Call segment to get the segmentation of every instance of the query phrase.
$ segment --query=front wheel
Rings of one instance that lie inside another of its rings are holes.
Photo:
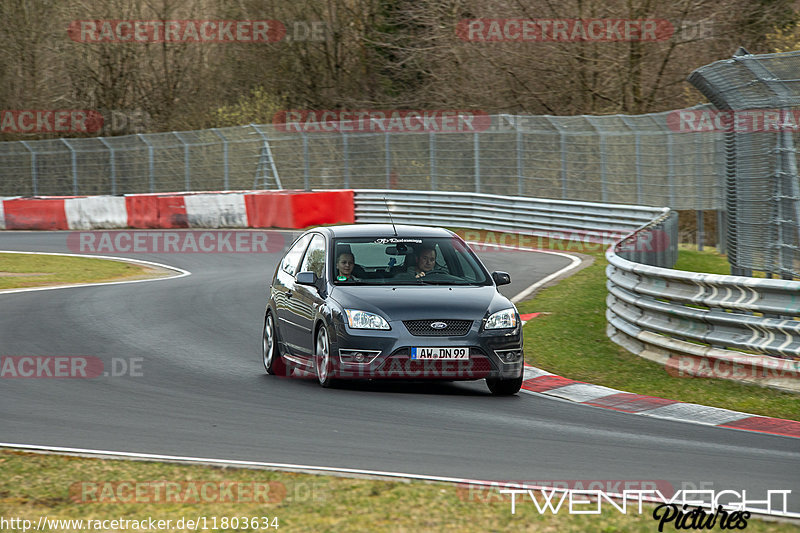
[[[332,378],[333,365],[328,334],[324,325],[319,328],[316,336],[315,363],[315,368],[319,383],[323,387],[331,387],[335,382]]]
[[[487,385],[491,393],[496,396],[507,396],[516,394],[520,391],[523,380],[523,374],[521,373],[519,377],[510,379],[488,378],[486,380]]]
[[[283,358],[280,354],[278,346],[275,325],[271,312],[266,314],[264,329],[262,339],[262,357],[264,366],[267,373],[271,375],[286,376],[290,372]]]

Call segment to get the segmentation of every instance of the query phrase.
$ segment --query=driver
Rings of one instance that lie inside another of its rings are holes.
[[[409,269],[409,272],[413,273],[415,278],[419,278],[424,276],[435,268],[436,262],[436,251],[434,247],[427,245],[423,245],[416,253],[417,258],[415,265]]]

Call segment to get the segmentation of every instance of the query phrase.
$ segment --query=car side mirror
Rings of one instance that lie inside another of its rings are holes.
[[[301,272],[296,275],[296,282],[301,285],[318,286],[319,279],[315,272],[308,271],[304,271],[306,272]]]
[[[496,271],[491,274],[492,278],[497,286],[506,285],[511,283],[510,275],[506,272],[500,271]]]

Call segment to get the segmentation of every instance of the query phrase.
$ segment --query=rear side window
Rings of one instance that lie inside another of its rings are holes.
[[[320,278],[324,277],[325,257],[325,240],[323,236],[319,234],[316,234],[311,241],[305,254],[300,272],[312,271]]]
[[[311,237],[311,234],[304,236],[297,241],[286,254],[281,264],[281,269],[288,274],[293,276],[297,271],[297,267],[300,260]]]

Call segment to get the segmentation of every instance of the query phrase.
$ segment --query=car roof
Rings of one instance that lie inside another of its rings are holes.
[[[354,224],[352,225],[330,226],[324,228],[330,232],[332,238],[351,237],[422,237],[450,237],[455,234],[443,228],[410,225],[372,224]]]

